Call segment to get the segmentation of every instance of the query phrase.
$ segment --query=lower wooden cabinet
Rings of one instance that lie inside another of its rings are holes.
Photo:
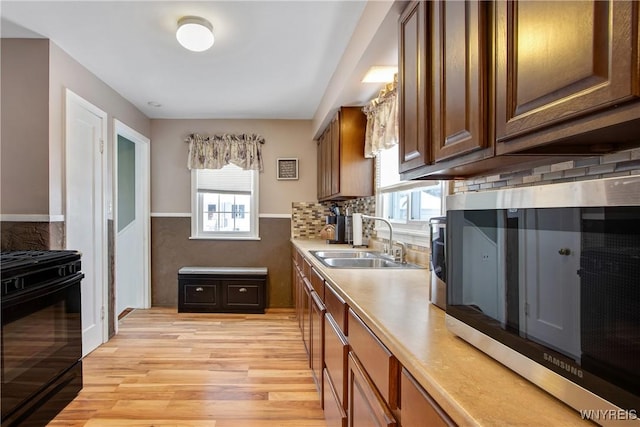
[[[320,395],[320,400],[322,403],[323,395],[323,378],[322,378],[324,367],[324,318],[326,310],[322,301],[316,293],[312,291],[311,296],[311,307],[310,311],[311,325],[311,354],[310,358],[311,368],[316,386]]]
[[[311,366],[311,308],[312,302],[311,295],[313,291],[311,284],[305,277],[303,277],[302,284],[302,308],[301,312],[302,318],[302,336],[306,351],[309,356],[309,366]]]
[[[327,311],[325,318],[325,338],[324,342],[325,356],[325,367],[328,374],[332,381],[338,401],[338,404],[346,410],[347,408],[347,359],[349,350],[349,346],[346,338],[342,333],[332,315]]]
[[[323,375],[324,391],[323,406],[324,410],[325,422],[327,427],[348,427],[348,422],[347,415],[337,394],[335,386],[326,368]]]
[[[454,426],[456,425],[425,390],[421,387],[406,369],[402,367],[400,381],[400,416],[401,422],[403,427],[419,427],[428,426],[439,427]]]
[[[398,386],[399,364],[397,359],[375,335],[362,320],[362,319],[351,310],[349,310],[348,325],[349,323],[349,336],[348,340],[352,352],[356,354],[375,385],[391,409],[395,410],[397,407],[398,395]]]
[[[354,312],[318,270],[314,269],[306,259],[299,259],[294,255],[292,276],[296,305],[296,313],[309,360],[309,364],[324,412],[326,427],[423,427],[456,426],[451,419],[400,363],[396,357],[378,338],[359,315]],[[213,289],[210,295],[218,295]]]
[[[396,427],[398,424],[391,411],[388,407],[384,399],[377,390],[373,382],[353,352],[349,352],[349,370],[348,374],[349,388],[349,402],[348,423],[349,427]]]

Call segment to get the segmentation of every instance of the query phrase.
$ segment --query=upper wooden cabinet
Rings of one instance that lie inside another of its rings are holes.
[[[590,141],[580,137],[598,129],[614,126],[633,117],[638,121],[640,117],[639,109],[630,111],[622,107],[626,104],[640,99],[640,79],[638,2],[612,0],[608,1],[527,1],[509,2],[501,1],[496,4],[496,124],[497,154],[533,149],[540,151],[568,151],[587,152],[591,149],[609,151],[616,148],[598,145],[608,142],[604,134],[595,147],[590,146]],[[584,145],[582,149],[571,145],[562,149],[551,143],[563,139]],[[608,130],[615,142],[620,142],[621,134]],[[626,137],[638,141],[637,133]]]
[[[487,125],[489,102],[488,80],[489,26],[489,3],[473,1],[432,2],[432,59],[433,103],[431,111],[434,116],[432,130],[434,162],[438,162],[484,148],[493,148],[488,138],[489,130]]]
[[[319,201],[336,200],[342,200],[373,195],[373,160],[364,157],[364,152],[366,117],[361,107],[341,107],[333,120],[318,140],[318,197]]]
[[[399,172],[403,173],[415,170],[431,163],[431,155],[428,116],[428,102],[431,98],[431,86],[427,84],[430,73],[428,65],[431,59],[427,55],[427,31],[431,28],[428,24],[428,15],[430,11],[429,2],[417,1],[409,4],[401,16],[399,22],[399,79],[398,92],[399,102],[398,106],[399,128]]]
[[[507,171],[558,161],[557,155],[595,155],[640,146],[640,2],[620,0],[598,1],[483,1],[458,1],[410,2],[399,19],[399,82],[400,170],[403,179],[428,179],[459,178]]]
[[[491,101],[489,90],[491,40],[490,21],[490,3],[474,1],[430,2],[411,2],[399,19],[399,72],[400,170],[404,179],[419,177],[449,166],[446,161],[455,158],[458,165],[493,156],[492,130],[488,123]]]

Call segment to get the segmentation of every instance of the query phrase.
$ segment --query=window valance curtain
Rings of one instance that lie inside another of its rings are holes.
[[[263,167],[262,146],[265,142],[264,138],[259,135],[253,134],[224,134],[207,137],[197,134],[190,134],[185,141],[189,143],[188,166],[189,169],[220,169],[226,165],[231,164],[235,165],[245,170],[254,170],[263,171]]]
[[[399,138],[397,112],[398,112],[397,97],[397,80],[392,83],[390,83],[381,91],[380,95],[363,108],[363,112],[367,115],[367,123],[365,137],[365,157],[370,158],[375,157],[377,153],[381,150],[392,147],[398,143]]]

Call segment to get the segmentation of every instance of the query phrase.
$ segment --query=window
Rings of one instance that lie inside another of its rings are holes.
[[[400,176],[398,170],[398,144],[393,147],[382,151],[376,156],[377,186],[377,205],[378,215],[384,217],[394,224],[394,236],[401,237],[402,241],[428,246],[428,222],[431,217],[442,215],[443,185],[442,181],[400,181]],[[378,231],[382,237],[386,237],[386,227],[381,227]]]
[[[228,165],[220,169],[213,170],[207,169],[192,169],[192,238],[237,239],[258,239],[258,171],[246,171],[234,165]]]

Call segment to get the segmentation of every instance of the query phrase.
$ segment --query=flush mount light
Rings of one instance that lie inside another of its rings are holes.
[[[178,28],[176,32],[176,37],[178,41],[182,46],[191,51],[200,52],[207,50],[213,45],[214,41],[213,28],[210,22],[203,18],[194,16],[187,16],[178,20]]]
[[[398,71],[397,66],[371,66],[362,80],[363,83],[388,83],[394,81],[394,76]]]

